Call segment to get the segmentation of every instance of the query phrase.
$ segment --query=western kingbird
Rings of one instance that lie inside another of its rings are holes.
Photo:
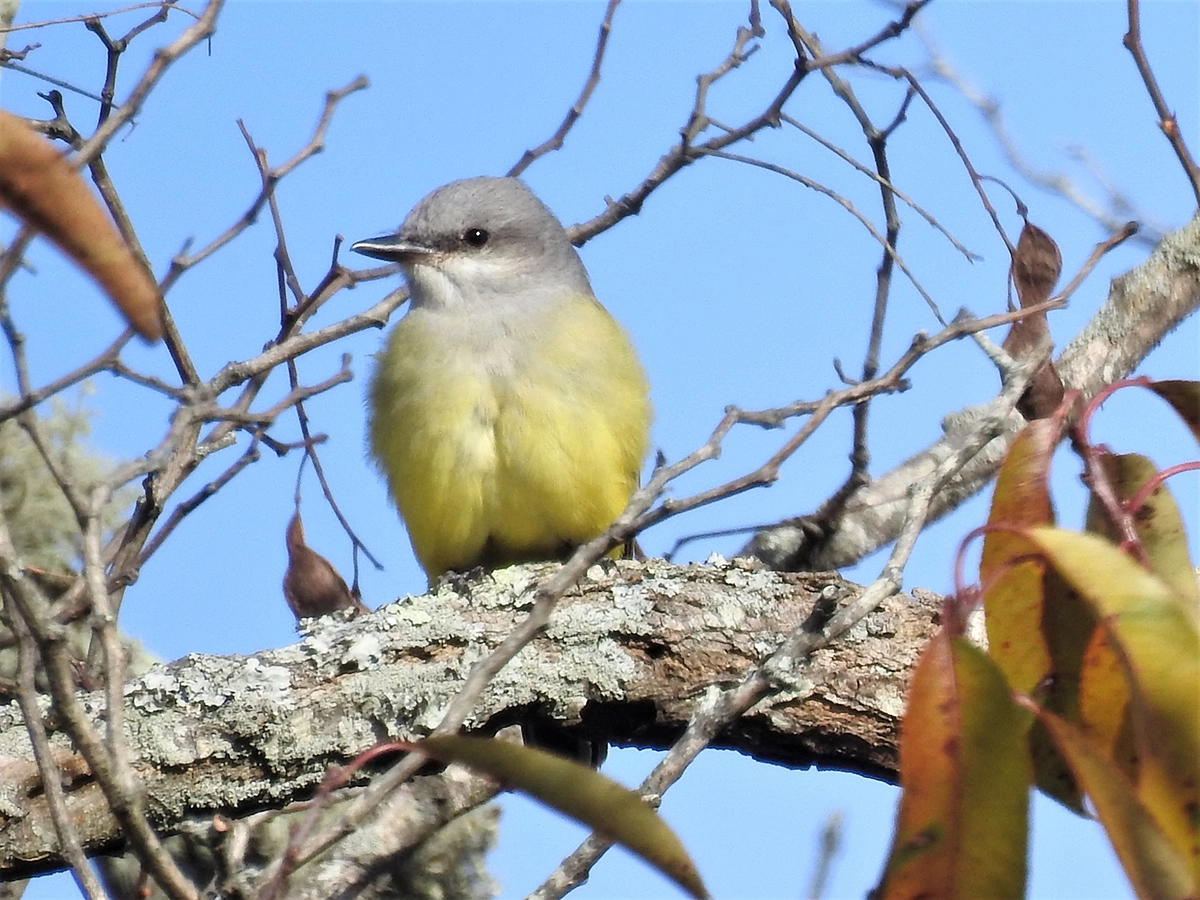
[[[444,572],[563,557],[578,545],[602,533],[620,513],[637,486],[648,445],[651,414],[646,377],[627,335],[595,298],[583,263],[555,215],[516,178],[480,177],[453,182],[434,191],[416,205],[396,234],[354,243],[353,251],[401,264],[411,291],[411,308],[392,331],[377,361],[369,391],[369,450],[386,477],[418,558],[431,582]]]

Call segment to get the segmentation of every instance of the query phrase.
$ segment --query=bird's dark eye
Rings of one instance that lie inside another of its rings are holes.
[[[486,230],[479,228],[470,228],[464,233],[463,237],[467,244],[476,248],[484,246],[489,239],[489,234]]]

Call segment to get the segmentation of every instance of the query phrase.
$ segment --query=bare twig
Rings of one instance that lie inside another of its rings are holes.
[[[937,45],[927,30],[918,24],[915,30],[924,44],[929,57],[929,67],[934,77],[945,82],[960,93],[979,113],[990,128],[1001,151],[1009,164],[1029,182],[1062,197],[1110,232],[1119,230],[1127,219],[1133,218],[1142,223],[1144,230],[1139,239],[1145,244],[1154,245],[1162,238],[1163,226],[1146,227],[1152,218],[1146,211],[1133,209],[1127,198],[1118,190],[1106,186],[1107,208],[1090,197],[1064,172],[1035,168],[1009,131],[1000,101],[985,94],[969,81]]]
[[[891,126],[882,130],[876,127],[846,81],[840,77],[831,65],[820,70],[836,96],[842,100],[857,121],[872,152],[886,225],[883,256],[877,272],[875,297],[866,353],[859,380],[870,381],[877,373],[893,269],[897,264],[912,278],[896,249],[901,223],[896,209],[886,148],[888,138],[903,119],[913,95],[911,88],[905,95]],[[843,483],[822,506],[821,512],[836,514],[857,489],[869,480],[870,454],[868,440],[870,401],[869,397],[854,406],[852,447],[850,455],[851,469]],[[795,23],[789,25],[789,32],[798,37],[812,56],[822,56],[822,49],[816,37]],[[932,299],[916,284],[917,288],[925,297],[938,321],[944,325],[944,320]],[[911,4],[905,13],[916,14]]]
[[[823,897],[832,868],[833,860],[839,850],[842,838],[843,816],[840,811],[833,811],[827,818],[820,835],[817,860],[806,896],[808,900],[819,900]]]
[[[884,249],[884,254],[898,266],[925,301],[941,325],[946,323],[936,303],[896,251],[886,234],[881,234],[873,222],[846,198],[830,188],[814,180],[786,168],[770,162],[725,151],[701,151],[705,154],[757,167],[782,175],[824,195],[835,201],[858,220],[871,235]]]
[[[830,55],[821,54],[812,58],[811,69],[829,69],[847,63],[860,63],[864,54],[885,42],[900,36],[913,25],[916,16],[931,0],[908,0],[899,19],[890,22],[872,37],[856,46]],[[790,22],[795,20],[787,3],[773,3]]]
[[[103,150],[116,131],[136,115],[150,92],[171,65],[181,56],[213,33],[217,17],[224,4],[224,0],[210,0],[194,24],[185,29],[175,41],[156,52],[152,61],[133,88],[124,102],[107,118],[78,151],[74,161],[80,166],[86,164]]]
[[[182,521],[188,515],[217,492],[243,470],[260,458],[257,439],[252,439],[251,444],[243,454],[221,474],[207,483],[189,498],[177,504],[171,513],[138,555],[135,563],[129,566],[122,567],[122,575],[126,578],[135,574],[156,551]]]
[[[954,237],[934,216],[907,194],[899,189],[890,181],[884,181],[879,174],[861,163],[841,148],[829,141],[818,133],[790,115],[783,113],[780,120],[795,128],[817,142],[852,166],[861,173],[887,189],[917,213],[932,227],[944,236],[956,250],[968,260],[973,262],[982,259],[980,255],[973,252]]]
[[[177,11],[194,18],[199,18],[198,14],[183,5],[170,2],[148,2],[130,5],[109,11],[92,13],[5,27],[0,29],[0,33],[11,33],[79,22],[87,22],[91,20],[114,16],[141,9],[156,8],[164,8]]]
[[[274,171],[266,169],[266,151],[256,148],[244,126],[238,122],[243,134],[255,155],[267,197],[277,240],[275,255],[279,280],[280,324],[279,340],[298,331],[306,320],[332,293],[324,289],[334,280],[329,276],[321,282],[313,296],[305,296],[288,253],[283,221],[275,192],[270,187],[278,177]],[[293,358],[285,361],[292,395],[297,399],[288,406],[294,405],[305,451],[305,458],[310,459],[327,503],[352,543],[354,566],[353,591],[358,594],[358,552],[362,552],[378,571],[383,566],[358,536],[336,501],[317,450],[303,403],[296,362]],[[329,92],[315,140],[320,140],[316,150],[323,148],[323,135],[328,126],[333,110],[342,97],[359,87],[357,82],[338,92]],[[339,381],[350,380],[349,355],[344,355]],[[286,289],[296,300],[295,309],[288,309]],[[367,82],[360,77],[363,87]]]
[[[669,150],[640,184],[616,200],[607,197],[605,211],[587,222],[567,228],[568,238],[578,246],[610,228],[628,216],[637,214],[648,197],[669,178],[704,155],[720,150],[751,137],[764,128],[777,126],[784,103],[790,98],[808,71],[798,64],[763,112],[736,127],[724,127],[721,134],[701,144],[695,144],[694,140],[710,120],[705,112],[706,93],[698,89],[696,101],[681,132],[680,141]],[[745,45],[762,26],[757,21],[757,3],[751,5],[750,27],[738,29],[733,48],[723,61],[706,75],[698,76],[709,84],[720,74],[730,71],[746,59]]]
[[[613,17],[621,0],[610,0],[600,27],[596,48],[588,77],[580,94],[553,135],[541,144],[530,150],[526,150],[518,161],[506,172],[510,176],[519,176],[537,159],[562,147],[567,135],[582,114],[600,80],[601,67],[612,26]]]
[[[55,759],[46,731],[35,682],[35,674],[39,660],[37,648],[28,626],[14,603],[3,606],[4,614],[17,640],[18,656],[17,696],[42,782],[53,824],[64,856],[69,863],[78,884],[89,900],[100,900],[106,896],[86,857],[76,829],[67,810],[63,787],[63,774]],[[0,508],[0,555],[7,557],[13,550],[2,508]]]
[[[340,101],[346,96],[369,86],[369,81],[361,74],[343,88],[327,92],[324,105],[317,124],[307,143],[288,160],[263,174],[263,183],[259,192],[239,219],[207,245],[195,253],[185,256],[182,251],[173,259],[169,270],[163,279],[161,287],[165,293],[175,282],[183,272],[199,263],[230,242],[253,224],[278,181],[303,162],[324,149],[325,134]],[[257,149],[243,125],[238,123],[257,162]]]
[[[1139,0],[1127,0],[1129,28],[1123,39],[1123,44],[1133,57],[1139,72],[1159,119],[1159,127],[1167,138],[1176,154],[1191,186],[1198,205],[1200,207],[1200,171],[1180,131],[1176,117],[1167,104],[1145,53],[1141,38]]]
[[[144,802],[128,768],[116,766],[108,750],[91,724],[82,702],[75,692],[74,673],[64,643],[58,639],[56,623],[49,622],[44,614],[48,604],[28,579],[13,576],[21,569],[12,556],[11,545],[0,548],[0,581],[6,608],[12,604],[28,626],[35,641],[57,711],[105,796],[111,811],[129,840],[163,889],[172,900],[197,900],[197,892],[166,852],[145,818]]]
[[[61,88],[99,102],[103,102],[103,98],[98,95],[80,88],[69,82],[44,73],[19,63],[14,62],[10,59],[0,60],[0,66],[17,71]],[[17,26],[17,28],[30,26]],[[8,30],[17,30],[13,28]]]

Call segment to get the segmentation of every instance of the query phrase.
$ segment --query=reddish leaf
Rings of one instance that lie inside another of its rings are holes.
[[[951,638],[944,629],[927,646],[914,672],[900,738],[901,785],[903,789],[890,856],[878,894],[879,898],[903,898],[1022,897],[1025,887],[1028,791],[1032,774],[1025,740],[1031,718],[1013,704],[1001,672],[984,653],[962,638]]]
[[[1062,266],[1062,257],[1056,242],[1043,230],[1026,219],[1012,258],[1011,275],[1018,294],[1020,305],[1024,308],[1044,303],[1049,299],[1061,274]],[[1045,319],[1044,313],[1039,316],[1044,323]]]
[[[1184,421],[1198,441],[1200,441],[1200,382],[1180,380],[1164,380],[1151,383],[1148,387],[1171,405]]]
[[[314,551],[306,544],[301,516],[297,510],[288,524],[285,536],[288,556],[288,565],[282,584],[285,599],[297,619],[325,615],[341,609],[354,608],[360,614],[370,611],[351,592],[343,578],[327,559]]]
[[[1055,242],[1046,232],[1026,220],[1012,258],[1010,273],[1022,309],[1048,301],[1061,273],[1062,265],[1061,254]],[[1018,404],[1018,410],[1030,421],[1050,416],[1062,402],[1065,390],[1052,362],[1048,362],[1036,374]],[[1040,311],[1013,323],[1003,343],[1004,349],[1015,358],[1022,358],[1051,339],[1045,311]]]

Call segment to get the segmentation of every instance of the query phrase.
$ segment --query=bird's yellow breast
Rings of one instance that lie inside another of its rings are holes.
[[[501,326],[481,328],[463,315],[414,308],[395,328],[378,362],[370,390],[370,444],[408,529],[417,556],[431,580],[446,571],[559,556],[568,548],[599,535],[621,511],[637,485],[646,452],[651,414],[645,375],[623,330],[593,298],[581,296],[523,321],[519,333]]]

